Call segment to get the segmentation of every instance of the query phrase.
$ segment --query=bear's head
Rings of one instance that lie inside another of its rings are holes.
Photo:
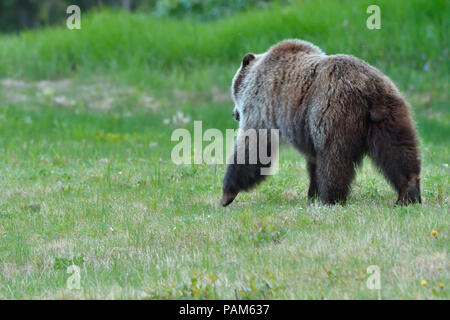
[[[254,64],[257,59],[258,55],[251,53],[247,53],[243,58],[241,64],[234,77],[232,81],[231,92],[233,100],[235,104],[235,107],[232,114],[234,118],[238,121],[240,120],[240,111],[238,106],[240,98],[240,94],[243,90],[245,79],[249,72],[251,68]]]

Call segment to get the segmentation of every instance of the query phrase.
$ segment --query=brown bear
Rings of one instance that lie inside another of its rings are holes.
[[[289,143],[306,156],[310,182],[308,198],[318,196],[326,204],[344,203],[350,190],[350,185],[355,175],[355,168],[361,161],[364,155],[369,155],[398,193],[397,204],[421,203],[419,174],[421,167],[417,137],[407,103],[391,80],[374,67],[353,56],[340,54],[327,56],[317,47],[309,42],[298,40],[285,40],[273,46],[264,54],[246,54],[232,82],[232,96],[235,106],[233,115],[239,122],[240,130],[234,150],[234,160],[240,148],[249,148],[241,133],[249,129],[262,130],[278,129],[281,140]],[[221,204],[225,206],[231,203],[240,191],[250,189],[265,178],[260,169],[271,165],[263,164],[258,160],[254,163],[229,163],[224,177]],[[270,145],[270,138],[265,138],[264,143]]]

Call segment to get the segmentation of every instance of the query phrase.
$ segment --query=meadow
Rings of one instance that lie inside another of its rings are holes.
[[[450,269],[448,260],[450,223],[449,214],[450,111],[449,106],[449,5],[447,1],[380,1],[382,28],[374,31],[366,28],[368,1],[343,1],[319,0],[270,5],[264,9],[251,9],[216,21],[202,22],[191,19],[158,18],[148,14],[106,10],[82,14],[82,30],[67,30],[63,24],[13,35],[0,34],[0,175],[0,299],[385,299],[449,299]],[[194,120],[201,120],[204,128],[236,128],[229,91],[230,82],[245,52],[262,52],[284,38],[299,38],[313,42],[329,54],[348,53],[366,60],[392,78],[411,105],[419,135],[423,162],[421,178],[422,205],[395,206],[396,194],[367,158],[358,171],[347,205],[327,206],[307,200],[308,177],[304,158],[288,147],[281,149],[278,173],[252,192],[239,195],[231,206],[222,209],[219,202],[225,165],[175,165],[171,160],[171,133],[180,126],[192,131]],[[381,290],[370,290],[366,285],[369,265],[380,266]],[[80,289],[67,288],[67,267],[74,264],[80,268]]]

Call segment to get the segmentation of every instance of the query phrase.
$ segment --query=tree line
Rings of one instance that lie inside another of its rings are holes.
[[[288,2],[291,0],[177,0],[0,0],[0,32],[13,32],[40,27],[57,23],[66,18],[66,8],[70,5],[78,5],[83,13],[96,8],[110,7],[130,11],[143,11],[150,12],[157,16],[190,17],[201,20],[209,20],[218,18],[251,7],[262,7],[271,2]]]

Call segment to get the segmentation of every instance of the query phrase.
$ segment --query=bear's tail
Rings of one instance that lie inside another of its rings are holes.
[[[368,153],[375,163],[383,172],[387,180],[391,183],[398,193],[397,204],[421,203],[420,186],[420,158],[418,148],[418,143],[415,130],[410,116],[409,107],[403,98],[398,94],[393,95],[391,90],[390,94],[383,94],[381,98],[371,104],[369,126],[367,138],[368,149]]]

